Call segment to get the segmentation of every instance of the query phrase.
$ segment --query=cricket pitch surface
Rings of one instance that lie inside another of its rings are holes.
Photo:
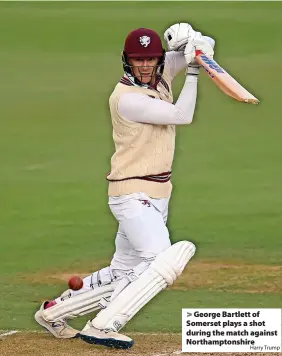
[[[135,342],[134,346],[130,349],[126,350],[109,349],[100,346],[90,345],[79,339],[66,340],[62,339],[56,339],[47,333],[27,332],[19,332],[14,334],[5,336],[0,336],[0,355],[3,356],[88,356],[105,356],[116,355],[120,356],[131,355],[156,356],[172,356],[181,354],[181,334],[157,333],[129,333],[129,336],[133,337]],[[263,356],[269,353],[205,353],[205,356],[231,356],[235,355],[242,356],[253,355]],[[192,356],[201,355],[196,353],[188,353]],[[279,356],[279,353],[271,353],[272,356]]]

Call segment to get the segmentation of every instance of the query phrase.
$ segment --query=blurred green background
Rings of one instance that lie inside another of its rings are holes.
[[[0,329],[37,329],[32,315],[42,299],[56,296],[64,290],[65,283],[54,284],[51,279],[53,271],[90,271],[110,260],[114,249],[114,241],[117,225],[107,206],[107,182],[105,177],[110,168],[109,164],[113,149],[111,125],[108,107],[108,97],[123,73],[120,55],[126,34],[136,27],[150,27],[162,34],[167,27],[176,22],[189,22],[199,31],[216,39],[215,59],[246,88],[262,101],[256,106],[239,103],[221,93],[203,72],[200,77],[198,102],[194,122],[191,126],[177,128],[177,147],[173,175],[174,191],[170,209],[169,226],[173,242],[189,238],[199,247],[194,262],[199,262],[249,264],[257,266],[273,266],[282,275],[281,262],[282,258],[281,117],[282,4],[278,2],[151,2],[122,2],[0,3],[0,237],[1,241],[0,258],[1,284]],[[128,325],[129,330],[145,331],[154,330],[180,331],[181,307],[282,307],[282,289],[278,287],[253,293],[240,288],[240,274],[238,274],[236,292],[205,284],[185,290],[166,291],[155,300]],[[269,268],[258,269],[258,283],[263,286],[264,281],[271,285],[273,276],[268,275]],[[174,83],[175,98],[183,85],[184,75],[180,75]],[[45,280],[40,282],[40,275],[45,275]]]

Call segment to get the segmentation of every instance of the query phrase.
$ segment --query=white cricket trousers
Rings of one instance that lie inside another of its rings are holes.
[[[119,226],[115,241],[116,249],[111,264],[111,268],[125,271],[133,268],[144,261],[151,261],[161,252],[167,249],[171,244],[168,231],[166,224],[168,213],[169,198],[155,199],[149,197],[143,193],[135,193],[116,197],[109,197],[109,206],[113,214],[119,223]]]

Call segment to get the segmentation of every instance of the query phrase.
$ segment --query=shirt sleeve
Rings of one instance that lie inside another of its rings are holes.
[[[199,79],[195,76],[191,76],[187,75],[185,82],[178,99],[176,103],[172,104],[162,100],[149,97],[148,95],[140,93],[125,93],[119,98],[118,109],[119,113],[124,119],[135,122],[160,125],[167,125],[171,124],[176,125],[183,125],[192,123],[195,109],[197,94],[197,81]]]
[[[167,72],[171,79],[172,79],[181,71],[188,67],[187,66],[183,52],[169,51],[170,52],[166,52],[165,63],[165,71]]]

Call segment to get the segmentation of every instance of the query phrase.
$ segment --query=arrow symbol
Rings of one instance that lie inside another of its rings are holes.
[[[193,316],[192,315],[192,313],[188,312],[187,313],[187,317]]]

